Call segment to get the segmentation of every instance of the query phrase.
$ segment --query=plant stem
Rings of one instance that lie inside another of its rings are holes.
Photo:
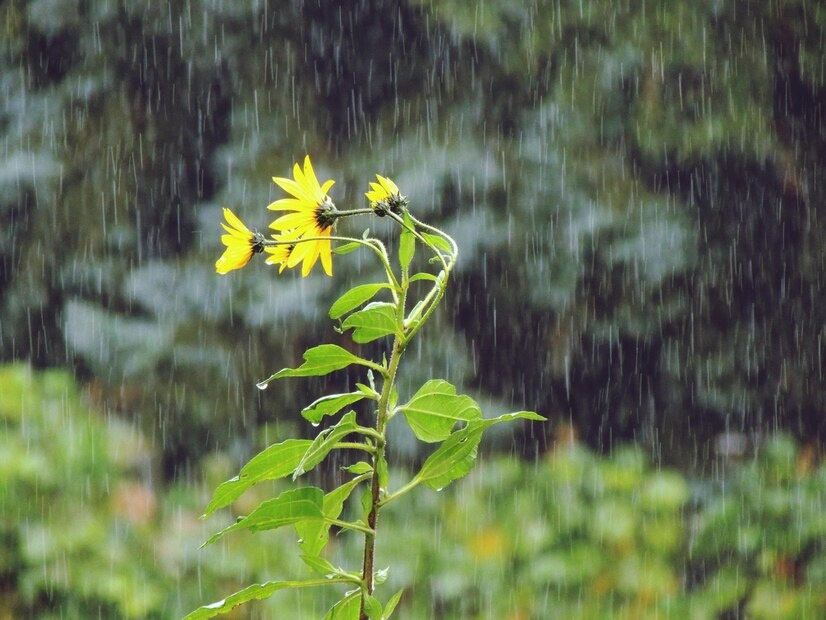
[[[365,533],[365,540],[362,575],[364,587],[359,615],[359,620],[368,620],[365,610],[365,595],[371,595],[374,588],[373,574],[374,569],[375,542],[377,531],[377,521],[381,498],[380,491],[380,475],[381,463],[384,459],[385,441],[381,441],[376,444],[373,460],[373,470],[371,484],[371,509],[367,519],[367,524],[372,533]],[[376,429],[381,437],[385,437],[385,429],[388,419],[388,405],[400,359],[405,346],[405,339],[403,334],[399,333],[395,337],[386,379],[383,384],[378,406]],[[404,294],[399,304],[403,310]]]

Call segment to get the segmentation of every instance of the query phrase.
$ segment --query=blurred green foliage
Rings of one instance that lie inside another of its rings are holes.
[[[675,471],[653,467],[638,447],[619,448],[611,457],[600,457],[580,444],[560,444],[534,463],[484,453],[470,476],[440,493],[418,492],[389,506],[383,518],[377,561],[393,565],[384,593],[406,588],[399,609],[400,618],[490,618],[516,620],[531,618],[695,618],[816,619],[826,614],[826,468],[786,435],[768,437],[752,460],[728,466],[717,479],[690,481]],[[281,531],[228,537],[206,552],[196,549],[216,526],[213,516],[206,529],[198,520],[213,485],[235,472],[228,456],[215,455],[207,462],[203,480],[167,487],[156,484],[158,454],[132,426],[97,411],[65,371],[36,372],[24,365],[0,366],[0,417],[5,431],[0,438],[0,606],[16,617],[61,618],[175,618],[195,608],[214,592],[227,594],[254,580],[297,578],[308,570],[295,558],[295,532]],[[324,589],[295,593],[285,592],[243,611],[253,617],[320,617],[335,597]],[[358,561],[361,552],[358,537],[341,534],[331,539],[329,559],[336,565]],[[233,506],[233,513],[242,514],[286,486],[258,486]]]
[[[264,229],[275,188],[269,180],[311,151],[322,175],[338,179],[333,194],[339,205],[360,206],[366,186],[365,169],[393,175],[416,211],[456,236],[463,253],[450,312],[411,371],[426,370],[498,400],[573,420],[587,444],[603,449],[620,440],[638,439],[687,465],[719,431],[782,427],[801,437],[824,433],[823,326],[826,310],[819,278],[826,267],[824,232],[826,128],[826,11],[820,3],[792,0],[766,2],[576,1],[346,0],[333,9],[313,1],[243,3],[73,0],[73,10],[54,11],[54,0],[0,4],[0,80],[4,96],[0,127],[0,356],[48,365],[71,364],[81,376],[99,383],[111,406],[137,418],[164,450],[164,473],[173,478],[230,434],[239,451],[248,448],[258,423],[291,417],[301,394],[288,389],[262,399],[251,386],[277,367],[290,365],[326,325],[322,308],[353,284],[370,280],[369,268],[352,255],[337,261],[335,281],[278,276],[257,263],[230,277],[216,277],[211,266],[220,252],[220,206],[231,206],[248,223]]]

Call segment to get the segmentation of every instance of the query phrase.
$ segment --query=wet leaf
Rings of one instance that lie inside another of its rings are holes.
[[[216,488],[212,499],[209,503],[203,516],[206,517],[216,510],[230,504],[248,489],[261,481],[278,479],[287,476],[293,472],[311,444],[312,440],[298,439],[291,439],[270,446],[252,458],[241,470],[239,475],[223,483]]]
[[[388,283],[379,283],[375,284],[366,284],[354,287],[343,294],[334,302],[329,311],[329,317],[332,319],[337,319],[370,299],[374,296],[381,290],[389,287]]]
[[[314,487],[303,487],[282,492],[278,497],[263,502],[248,515],[241,518],[233,524],[210,537],[202,546],[210,545],[228,533],[237,530],[244,529],[254,532],[264,530],[276,529],[288,525],[294,524],[306,519],[313,520],[319,520],[323,518],[323,503],[324,495],[321,489]]]
[[[415,478],[418,482],[423,483],[434,489],[439,490],[451,482],[466,475],[472,469],[477,453],[477,449],[483,434],[490,426],[503,422],[518,419],[545,421],[545,418],[535,413],[523,411],[504,415],[497,418],[484,420],[471,420],[466,427],[451,434],[442,444],[425,462]]]
[[[308,448],[293,472],[293,480],[312,469],[325,458],[328,453],[334,448],[335,444],[351,433],[355,432],[359,427],[355,419],[355,412],[350,411],[341,418],[337,424],[320,432]]]
[[[481,417],[481,412],[476,402],[468,396],[462,395],[457,395],[455,387],[446,381],[442,380],[430,380],[423,385],[410,400],[407,404],[400,407],[416,437],[423,441],[431,443],[441,441],[447,438],[458,420],[464,421],[476,419]]]
[[[366,343],[388,335],[395,334],[398,330],[395,305],[384,302],[373,302],[360,311],[355,312],[346,318],[341,325],[344,330],[353,328],[352,340],[357,343]]]
[[[304,354],[304,363],[296,369],[284,368],[261,383],[267,383],[272,380],[284,377],[295,377],[322,376],[334,371],[342,369],[352,364],[371,365],[368,361],[361,358],[336,345],[330,344],[323,344],[307,350]]]
[[[335,414],[345,407],[366,398],[366,394],[362,392],[355,392],[351,393],[330,395],[319,398],[310,405],[303,409],[301,413],[303,417],[312,423],[319,423],[324,416]]]
[[[218,615],[227,613],[236,607],[249,601],[266,599],[279,590],[293,588],[299,588],[320,585],[315,582],[291,581],[275,581],[258,584],[253,584],[220,601],[201,607],[184,617],[184,620],[201,620],[214,617]]]

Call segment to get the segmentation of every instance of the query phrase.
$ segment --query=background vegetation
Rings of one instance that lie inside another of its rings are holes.
[[[276,561],[279,538],[270,549],[227,549],[220,562],[197,555],[205,488],[234,473],[245,457],[268,442],[312,432],[297,420],[307,383],[259,393],[253,384],[329,333],[325,306],[370,269],[351,255],[336,262],[336,280],[278,275],[259,263],[227,278],[215,275],[221,206],[230,206],[247,221],[264,229],[275,188],[269,180],[309,152],[322,175],[336,177],[335,201],[359,206],[372,172],[392,174],[417,211],[457,237],[463,254],[447,311],[404,373],[414,386],[434,371],[486,402],[486,411],[532,408],[555,421],[498,438],[497,453],[518,453],[523,461],[488,455],[485,469],[446,496],[417,497],[413,514],[398,514],[399,536],[445,535],[436,548],[418,539],[416,561],[393,578],[415,585],[404,605],[415,618],[432,604],[446,617],[530,617],[554,606],[561,614],[628,613],[813,617],[822,611],[824,474],[818,467],[824,424],[824,173],[826,158],[826,8],[803,0],[696,2],[374,0],[219,3],[210,1],[10,0],[0,5],[0,360],[27,362],[6,367],[0,389],[3,534],[2,592],[22,614],[172,616],[250,579],[297,571]],[[390,444],[399,460],[420,458],[402,434]],[[645,502],[651,487],[672,498],[659,508]],[[316,611],[324,602],[294,600]]]

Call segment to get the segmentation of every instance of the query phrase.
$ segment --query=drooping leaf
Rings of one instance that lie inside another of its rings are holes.
[[[328,542],[330,525],[329,520],[338,519],[343,509],[344,503],[351,493],[364,479],[356,478],[343,484],[326,494],[323,501],[323,511],[324,521],[303,521],[296,523],[295,527],[301,541],[300,545],[305,553],[309,555],[319,555]]]
[[[241,470],[239,475],[219,485],[207,507],[203,516],[206,517],[216,510],[228,505],[234,501],[252,486],[262,481],[279,479],[292,473],[313,441],[302,439],[291,439],[270,446],[252,458]]]
[[[336,569],[327,559],[315,554],[302,554],[300,557],[303,562],[312,570],[320,575],[325,576],[336,574]]]
[[[444,440],[449,436],[457,421],[466,421],[481,418],[481,412],[476,402],[467,395],[457,395],[455,387],[444,380],[429,380],[413,396],[408,403],[399,408],[404,414],[411,428],[418,439],[430,443]]]
[[[481,420],[472,420],[463,428],[451,434],[442,444],[439,448],[430,455],[416,475],[415,480],[437,490],[441,489],[451,482],[466,475],[472,468],[476,458],[478,446],[485,431],[495,424],[516,419],[522,419],[542,421],[546,419],[533,412],[522,411],[514,413],[505,414],[496,418]]]
[[[359,428],[355,418],[355,412],[350,411],[341,418],[337,424],[320,432],[308,448],[293,472],[293,481],[301,475],[312,469],[325,458],[328,453],[333,449],[335,444],[347,435],[354,432]]]
[[[259,387],[275,379],[286,377],[322,376],[341,369],[353,364],[371,366],[371,363],[351,353],[342,347],[331,344],[323,344],[307,350],[304,354],[304,363],[296,369],[285,368],[280,370],[264,381],[260,383]]]
[[[360,391],[351,393],[330,395],[319,398],[311,404],[302,410],[301,415],[311,423],[319,423],[324,416],[335,414],[345,407],[365,398],[367,395]]]
[[[366,284],[357,286],[347,291],[334,302],[329,311],[329,317],[332,319],[337,319],[370,299],[374,296],[381,290],[390,286],[386,283],[376,283],[372,284]]]
[[[372,302],[363,309],[348,316],[342,323],[342,329],[353,329],[352,340],[357,343],[367,343],[384,336],[397,333],[398,327],[396,317],[396,308],[394,304],[383,302]]]
[[[453,249],[450,243],[445,239],[441,236],[427,233],[421,232],[422,237],[428,241],[434,246],[440,250],[448,253],[452,253]]]
[[[184,617],[184,620],[203,620],[230,612],[236,607],[249,601],[266,599],[276,592],[283,589],[309,587],[321,585],[317,580],[311,581],[275,581],[251,585],[239,591],[220,601],[201,607]]]
[[[345,243],[339,246],[335,246],[332,250],[335,254],[340,255],[345,255],[358,249],[365,244],[358,242],[353,242]]]
[[[275,529],[288,525],[294,524],[306,519],[323,519],[323,504],[324,494],[322,490],[316,487],[303,487],[283,492],[278,497],[263,502],[248,515],[240,519],[231,525],[210,537],[203,546],[211,544],[231,531],[245,529],[253,532],[257,531]]]

